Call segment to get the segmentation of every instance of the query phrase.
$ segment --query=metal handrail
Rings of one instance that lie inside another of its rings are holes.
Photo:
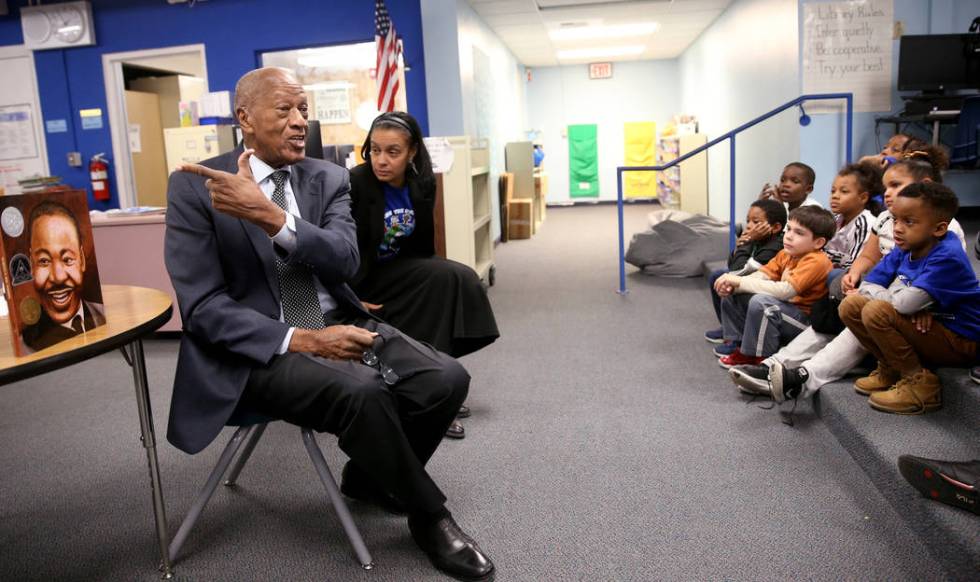
[[[642,171],[661,171],[673,167],[690,158],[726,140],[730,140],[730,234],[729,238],[730,248],[735,248],[735,136],[740,133],[792,107],[799,106],[808,101],[845,99],[846,105],[846,147],[845,154],[846,162],[850,163],[852,159],[853,129],[853,93],[827,93],[802,95],[692,150],[665,164],[656,166],[617,166],[617,198],[619,233],[619,267],[620,285],[618,293],[627,294],[625,270],[623,176],[624,172]]]

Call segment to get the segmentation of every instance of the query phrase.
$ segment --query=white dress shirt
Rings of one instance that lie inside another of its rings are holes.
[[[291,182],[288,178],[284,186],[284,193],[288,209],[284,226],[269,239],[288,254],[287,256],[296,250],[297,241],[295,217],[301,216],[296,200],[291,187]],[[267,198],[271,199],[275,189],[275,184],[271,178],[274,172],[281,170],[291,174],[291,166],[284,166],[277,169],[272,167],[253,154],[249,159],[249,163],[254,179]],[[313,283],[316,290],[322,313],[326,313],[337,308],[336,301],[315,276],[312,276]],[[295,328],[291,326],[276,353],[281,354],[286,352]],[[283,312],[281,307],[279,321],[283,321]]]

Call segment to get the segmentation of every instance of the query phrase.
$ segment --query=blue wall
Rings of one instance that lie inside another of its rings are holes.
[[[169,5],[163,0],[92,0],[97,45],[72,49],[37,51],[35,59],[43,119],[69,119],[69,133],[46,135],[50,171],[74,187],[87,187],[87,163],[81,168],[68,167],[66,156],[68,151],[81,151],[84,160],[99,152],[112,153],[101,59],[102,54],[192,44],[205,44],[210,91],[233,90],[235,82],[245,72],[257,66],[259,53],[273,50],[374,40],[373,2],[361,1],[325,0],[319,2],[242,0],[231,2],[214,0],[197,4],[192,8],[187,5]],[[428,133],[427,102],[419,0],[388,0],[387,4],[398,33],[404,40],[407,95],[409,111],[419,120],[424,133]],[[18,10],[28,2],[11,1],[9,16],[0,17],[0,45],[23,44]],[[106,116],[105,128],[97,130],[81,130],[78,109],[101,108]],[[113,183],[112,199],[108,203],[89,201],[92,208],[118,207],[117,194]]]

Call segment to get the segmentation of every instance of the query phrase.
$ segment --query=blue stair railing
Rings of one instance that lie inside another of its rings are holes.
[[[627,172],[646,171],[661,171],[673,167],[690,158],[701,153],[726,140],[730,141],[730,232],[729,239],[730,249],[735,247],[735,228],[736,222],[735,211],[736,135],[790,108],[799,106],[802,112],[802,104],[807,101],[830,100],[844,99],[846,103],[846,145],[845,154],[846,162],[850,163],[852,159],[853,105],[853,93],[829,93],[803,95],[776,108],[748,122],[665,164],[656,166],[617,166],[617,196],[619,239],[619,286],[618,293],[623,294],[629,293],[626,287],[625,260],[623,175]],[[801,125],[808,125],[809,117],[803,112],[801,118]]]

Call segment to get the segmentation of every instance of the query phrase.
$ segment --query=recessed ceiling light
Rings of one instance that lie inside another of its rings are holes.
[[[640,22],[627,24],[598,26],[576,27],[565,27],[550,31],[549,35],[552,40],[580,40],[629,37],[649,35],[658,31],[661,26],[656,22]]]
[[[560,60],[569,60],[593,58],[602,58],[639,55],[645,51],[646,47],[642,45],[631,45],[627,46],[599,47],[582,49],[562,50],[557,52],[557,58]]]

